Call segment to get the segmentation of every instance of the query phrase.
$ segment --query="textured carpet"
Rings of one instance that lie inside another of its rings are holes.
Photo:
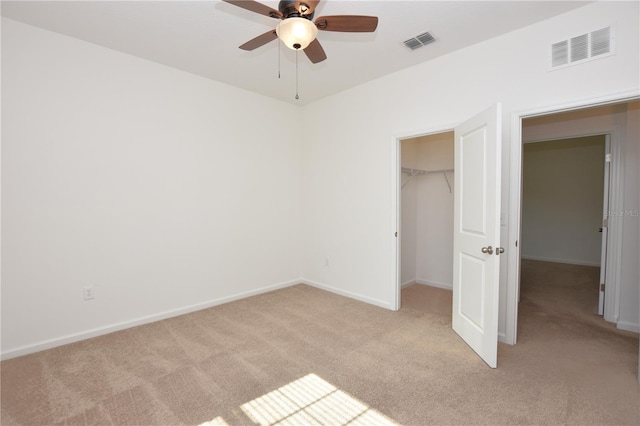
[[[581,312],[577,305],[592,304],[557,288],[566,281],[575,284],[594,271],[575,270],[558,278],[553,266],[524,262],[518,345],[499,345],[498,369],[489,369],[451,329],[451,292],[417,285],[403,290],[403,308],[395,313],[303,285],[299,285],[174,318],[2,362],[1,367],[1,425],[100,424],[132,425],[207,424],[350,424],[379,425],[399,423],[407,425],[452,424],[640,424],[637,376],[638,335],[617,330],[590,312]]]

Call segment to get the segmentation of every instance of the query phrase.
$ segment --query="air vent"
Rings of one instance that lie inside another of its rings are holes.
[[[426,32],[419,35],[404,41],[405,46],[413,50],[426,45],[435,41],[435,39],[431,33]]]
[[[611,28],[607,27],[600,30],[595,31],[591,33],[591,55],[592,57],[606,54],[611,52]]]
[[[569,52],[568,48],[569,44],[568,41],[562,41],[552,45],[552,67],[557,67],[562,65],[566,65],[568,62],[568,52]]]
[[[585,62],[607,56],[611,55],[615,52],[613,48],[614,42],[612,27],[606,27],[598,30],[573,37],[567,40],[557,42],[551,45],[550,59],[551,70]]]
[[[583,60],[588,59],[589,55],[589,34],[585,34],[580,36],[572,38],[570,42],[571,62],[575,62]]]

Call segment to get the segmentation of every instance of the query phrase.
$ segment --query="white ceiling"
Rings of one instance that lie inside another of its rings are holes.
[[[283,46],[279,49],[277,40],[251,52],[239,50],[238,45],[275,27],[278,21],[220,1],[6,1],[2,0],[2,16],[87,41],[287,102],[302,105],[394,72],[557,15],[589,3],[584,1],[418,1],[322,0],[316,10],[315,16],[354,14],[379,16],[377,32],[367,34],[320,32],[318,37],[329,59],[313,65],[301,51],[299,58],[299,100],[294,99],[296,89],[295,52]],[[438,41],[413,51],[405,47],[403,41],[426,31],[431,32]],[[265,4],[277,10],[278,1],[264,0]],[[282,75],[278,79],[279,62]]]

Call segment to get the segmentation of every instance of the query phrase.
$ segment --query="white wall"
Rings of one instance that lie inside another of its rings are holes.
[[[619,161],[618,168],[621,172],[619,188],[622,187],[621,200],[622,208],[613,207],[609,218],[610,226],[617,222],[620,228],[621,246],[619,250],[615,247],[609,247],[620,261],[619,274],[614,274],[613,278],[619,283],[618,294],[611,300],[605,299],[605,318],[616,323],[619,328],[640,332],[639,308],[635,301],[638,297],[640,277],[638,262],[640,255],[640,249],[637,242],[640,231],[638,212],[640,209],[637,195],[640,183],[638,155],[640,140],[640,101],[543,116],[527,120],[527,124],[523,129],[523,141],[532,141],[590,134],[599,134],[612,132],[612,149],[613,161]],[[613,173],[611,179],[615,181],[616,177]]]
[[[523,153],[523,171],[521,256],[528,259],[596,266],[600,266],[602,233],[598,232],[602,225],[603,209],[605,136],[591,136],[589,137],[524,144]]]
[[[510,121],[512,114],[538,107],[559,105],[616,93],[639,89],[639,11],[637,2],[598,2],[548,20],[368,83],[309,105],[302,111],[309,121],[317,117],[332,124],[321,133],[308,134],[303,151],[304,175],[303,213],[304,243],[303,273],[306,281],[386,307],[393,307],[395,302],[394,210],[394,145],[397,138],[448,129],[499,101],[503,103],[503,212],[509,211],[509,171]],[[556,41],[612,24],[616,25],[616,54],[602,59],[552,72],[547,72],[549,46]],[[500,333],[506,330],[506,262],[502,261]],[[509,250],[516,242],[507,240],[511,218],[505,217],[502,246]],[[334,260],[330,268],[324,268],[322,260],[327,253]]]
[[[416,274],[418,283],[445,288],[452,289],[453,277],[453,226],[454,200],[453,193],[455,173],[447,172],[450,188],[443,174],[432,174],[422,177],[418,180],[417,221],[417,247]],[[453,132],[445,132],[419,138],[418,159],[421,169],[428,170],[446,170],[454,168],[454,137]]]
[[[2,33],[2,354],[8,357],[277,287],[300,282],[301,147],[293,124],[299,108],[87,43],[3,18]],[[95,286],[95,301],[82,301],[82,287]]]
[[[400,227],[401,255],[401,284],[405,286],[415,283],[416,279],[416,265],[417,223],[417,178],[402,174],[401,178],[401,223]],[[418,168],[417,157],[417,152],[418,144],[416,139],[408,139],[401,142],[401,167]]]
[[[453,200],[454,173],[448,171],[449,186],[443,174],[416,175],[402,190],[402,284],[413,282],[444,288],[452,289],[453,261]],[[415,168],[428,171],[453,169],[454,140],[452,131],[402,140],[402,166]],[[412,244],[409,250],[404,250],[407,238]],[[405,226],[406,220],[411,226]],[[413,277],[410,281],[409,276]]]

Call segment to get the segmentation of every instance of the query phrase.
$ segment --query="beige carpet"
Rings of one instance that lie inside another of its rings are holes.
[[[640,424],[637,376],[638,337],[634,334],[618,331],[590,313],[579,313],[576,296],[560,303],[556,285],[583,273],[574,271],[553,285],[552,267],[524,263],[519,342],[516,346],[499,345],[498,370],[489,369],[450,328],[451,295],[448,291],[416,285],[403,290],[403,309],[395,313],[303,285],[292,287],[171,319],[3,362],[1,366],[1,425],[98,424],[134,425],[207,424],[347,424],[380,425],[398,423],[408,425],[445,424]]]

